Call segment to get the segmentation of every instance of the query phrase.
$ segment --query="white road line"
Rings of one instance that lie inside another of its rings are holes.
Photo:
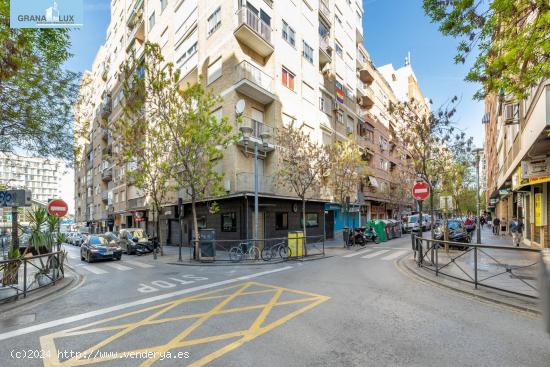
[[[102,269],[91,265],[84,265],[79,268],[84,269],[91,272],[95,274],[104,274],[109,272],[107,271]]]
[[[353,253],[346,255],[345,255],[341,257],[347,258],[356,256],[372,251],[372,249],[366,249],[368,250],[364,250]]]
[[[393,253],[382,258],[382,260],[392,260],[397,258],[409,252],[410,251],[404,250],[399,251],[393,252]]]
[[[137,261],[128,260],[124,260],[124,264],[125,263],[138,267],[145,268],[152,268],[155,266],[148,264]]]
[[[125,271],[132,270],[133,268],[116,263],[105,263],[105,265],[121,271]]]
[[[365,256],[360,257],[363,258],[364,258],[368,259],[373,258],[377,256],[381,255],[390,251],[391,250],[382,250],[375,252]]]
[[[198,286],[177,291],[160,295],[142,299],[135,301],[105,308],[64,318],[43,323],[15,330],[0,334],[0,341],[46,329],[79,321],[98,316],[158,301],[183,295],[194,292],[234,283],[241,281],[255,278],[270,274],[292,269],[292,266],[286,266],[286,267],[265,271],[235,278],[225,280],[213,283]]]

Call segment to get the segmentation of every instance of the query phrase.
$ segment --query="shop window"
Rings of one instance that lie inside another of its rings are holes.
[[[221,214],[221,218],[222,226],[221,231],[224,232],[236,232],[237,228],[236,214],[235,212],[231,212],[229,213],[225,213]]]
[[[277,213],[276,214],[276,230],[287,230],[288,228],[288,213],[286,212],[279,212]]]
[[[319,225],[319,214],[317,213],[306,213],[306,226],[307,228],[318,227]],[[300,221],[302,228],[303,226],[303,219],[301,219]]]

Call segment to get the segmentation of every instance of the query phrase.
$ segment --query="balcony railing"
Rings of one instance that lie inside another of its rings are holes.
[[[263,39],[271,45],[271,33],[272,31],[270,26],[262,20],[252,11],[245,7],[243,7],[237,11],[238,21],[238,28],[242,25],[246,25],[247,26]]]
[[[236,174],[236,192],[250,192],[254,191],[254,184],[255,182],[253,173],[243,172]],[[270,176],[258,176],[258,191],[262,193],[274,193],[275,181],[274,177]]]
[[[259,68],[253,65],[247,61],[243,61],[236,66],[236,71],[237,81],[245,79],[261,87],[267,91],[271,93],[273,92],[272,86],[273,78],[259,69]]]
[[[321,14],[322,15],[327,19],[325,20],[330,20],[330,11],[327,3],[326,2],[321,0],[320,2],[319,0],[319,10]]]
[[[243,122],[239,125],[249,127],[253,130],[251,136],[255,138],[260,139],[262,134],[269,134],[269,136],[273,137],[275,131],[273,127],[264,123],[255,120],[249,117],[243,117]]]

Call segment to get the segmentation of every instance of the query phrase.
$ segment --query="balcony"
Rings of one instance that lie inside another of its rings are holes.
[[[330,38],[327,36],[323,36],[325,37],[320,37],[319,42],[319,58],[320,66],[322,67],[328,63],[332,62],[332,47],[330,44]]]
[[[104,190],[101,193],[101,197],[102,201],[107,202],[108,200],[108,191]]]
[[[130,39],[135,39],[142,43],[144,42],[145,38],[145,28],[143,16],[143,0],[139,0],[132,12],[128,20],[127,24],[130,31]]]
[[[235,89],[239,92],[263,104],[268,104],[275,100],[275,96],[273,93],[273,78],[262,71],[257,67],[247,61],[243,61],[236,66],[236,80]]]
[[[109,165],[109,166],[103,169],[102,172],[101,177],[102,175],[102,180],[107,182],[112,180],[112,176],[113,170],[111,165]]]
[[[237,11],[237,16],[238,24],[236,29],[234,32],[235,37],[242,43],[249,47],[261,56],[266,57],[272,54],[275,49],[271,43],[271,27],[257,16],[254,12],[247,8],[243,7]]]
[[[374,103],[374,97],[371,89],[369,88],[364,88],[361,94],[357,96],[358,103],[361,108],[369,109],[373,107]]]
[[[237,143],[246,150],[244,151],[251,154],[254,150],[254,144],[257,143],[259,153],[263,156],[275,149],[275,146],[268,142],[273,140],[275,132],[273,127],[248,117],[242,117],[243,122],[239,125],[239,129],[243,128],[249,128],[250,134],[249,136],[242,136]],[[262,135],[266,141],[262,141]]]
[[[368,84],[366,85],[370,85],[374,80],[374,77],[372,72],[366,65],[362,65],[364,66],[359,70],[359,78],[362,82]]]
[[[255,183],[254,174],[246,172],[236,173],[236,192],[255,192]],[[275,181],[274,177],[270,176],[258,176],[258,193],[274,193]]]
[[[112,104],[110,95],[106,96],[108,97],[105,97],[101,105],[100,110],[100,115],[103,120],[107,120],[110,115],[112,111]]]
[[[331,23],[330,10],[326,1],[321,0],[320,2],[319,0],[319,14],[324,21],[328,23],[329,26]]]
[[[102,128],[101,131],[101,136],[103,140],[107,142],[109,139],[109,130],[105,128]]]

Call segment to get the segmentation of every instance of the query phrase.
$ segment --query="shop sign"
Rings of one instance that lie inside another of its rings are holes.
[[[542,226],[542,193],[536,193],[535,196],[535,226]]]
[[[533,178],[550,177],[550,157],[535,159],[528,161],[521,161],[522,174],[522,178],[528,179]]]
[[[510,190],[508,189],[499,189],[499,195],[506,195],[510,193]]]

